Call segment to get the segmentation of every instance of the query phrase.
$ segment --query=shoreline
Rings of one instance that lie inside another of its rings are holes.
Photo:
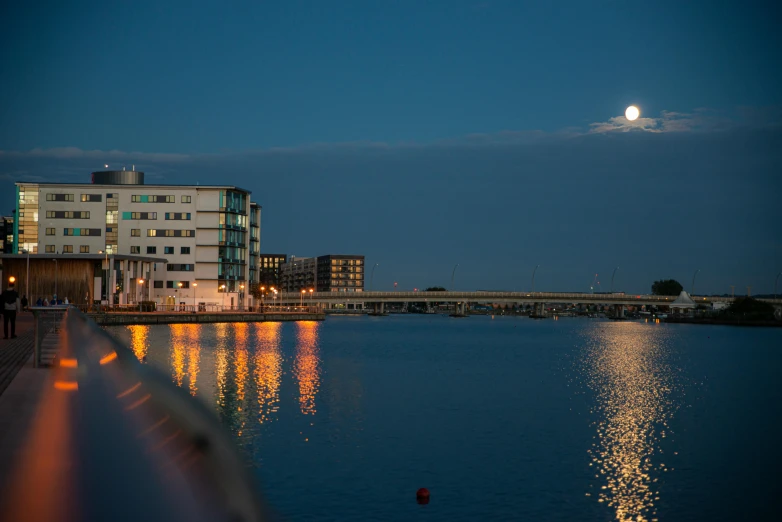
[[[131,325],[155,325],[178,324],[193,324],[229,323],[240,322],[246,323],[261,322],[321,321],[325,320],[325,313],[252,313],[248,312],[234,313],[156,313],[141,313],[91,313],[86,315],[100,326]]]
[[[782,327],[782,321],[766,320],[745,320],[713,318],[693,318],[687,317],[677,318],[668,316],[664,321],[665,323],[680,324],[718,325],[737,326],[771,327]]]

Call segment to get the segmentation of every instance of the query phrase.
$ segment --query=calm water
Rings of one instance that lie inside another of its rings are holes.
[[[569,318],[539,321],[523,318],[391,316],[382,318],[339,317],[320,322],[208,325],[139,326],[109,329],[141,356],[170,373],[172,380],[213,407],[258,472],[268,500],[284,520],[656,520],[664,521],[777,519],[772,502],[782,491],[779,419],[782,412],[782,329],[652,324]],[[427,486],[433,497],[428,505],[416,504],[415,490]]]

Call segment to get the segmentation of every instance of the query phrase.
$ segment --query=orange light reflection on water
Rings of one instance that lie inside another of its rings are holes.
[[[296,323],[297,331],[297,345],[294,372],[299,384],[299,403],[302,414],[316,414],[316,396],[318,392],[320,383],[320,367],[318,341],[318,333],[319,323],[312,321],[301,321]]]
[[[140,361],[143,361],[147,354],[148,350],[147,339],[150,331],[150,327],[146,325],[133,325],[127,327],[131,333],[130,347],[133,352]]]
[[[196,395],[197,389],[197,379],[199,371],[200,359],[200,330],[201,326],[197,324],[170,324],[171,338],[171,360],[173,376],[173,380],[180,388],[183,384],[185,375],[187,375],[189,391],[192,395]]]
[[[249,358],[247,350],[248,327],[247,323],[235,323],[231,325],[235,331],[234,366],[235,367],[236,387],[237,411],[242,412],[244,405],[245,393],[245,389],[249,372],[248,367],[248,360]],[[241,438],[246,420],[246,415],[240,415],[240,425],[237,434]]]
[[[279,396],[282,374],[282,356],[280,350],[280,346],[282,323],[276,322],[266,322],[257,324],[257,346],[254,356],[254,377],[258,396],[259,420],[261,424],[272,420],[279,409]]]
[[[189,387],[191,395],[195,396],[197,391],[197,380],[200,364],[200,358],[201,346],[200,344],[201,324],[186,324],[187,340],[187,358]]]
[[[217,403],[223,407],[225,404],[225,398],[227,381],[228,363],[227,336],[228,326],[224,323],[218,323],[214,325],[216,330],[216,347],[215,351],[216,369]]]
[[[181,388],[185,372],[185,333],[183,324],[170,324],[171,336],[171,359],[172,363],[173,381]]]

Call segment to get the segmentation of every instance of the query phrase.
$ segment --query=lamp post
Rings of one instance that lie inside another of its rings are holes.
[[[273,293],[273,310],[276,306],[276,299],[278,292],[278,290],[273,287],[271,289]]]
[[[239,295],[240,303],[240,310],[244,311],[244,284],[240,284],[240,291]]]
[[[265,286],[261,286],[260,288],[261,294],[261,298],[262,304],[261,308],[263,311],[263,309],[265,305],[264,300],[265,288],[266,290]]]
[[[179,290],[181,290],[183,286],[183,284],[184,283],[181,282],[177,283],[177,286]],[[177,304],[178,303],[175,303],[175,307]]]
[[[303,307],[303,296],[305,295],[306,291],[307,290],[303,289],[301,290],[300,303],[300,307]]]
[[[458,268],[459,264],[457,263],[454,267],[453,272],[452,270],[451,286],[451,290],[453,293],[454,289],[454,280],[456,269]]]
[[[224,313],[225,299],[225,292],[226,286],[227,285],[223,284],[219,287],[222,289],[223,296],[222,297],[222,306],[223,310],[222,310]]]
[[[534,293],[534,286],[535,274],[537,269],[540,265],[538,264],[533,270],[531,282],[531,293]]]
[[[313,305],[313,297],[314,289],[312,288],[309,289],[310,299],[310,307],[314,306]]]
[[[197,286],[198,286],[197,282],[195,282],[193,283],[194,291],[193,301],[194,305],[194,313],[196,313],[197,290]]]
[[[611,292],[613,295],[613,287],[614,277],[619,267],[617,266],[614,270],[612,274],[611,283]]]
[[[374,272],[376,267],[379,266],[379,263],[375,263],[372,269],[370,281],[370,285],[369,290],[371,292],[373,288],[373,282]]]
[[[694,295],[695,285],[695,280],[697,275],[700,271],[700,269],[697,269],[694,274],[692,280],[691,291],[691,295]]]
[[[141,286],[140,293],[141,297],[141,300],[143,300],[143,291],[144,279],[139,277],[138,282]]]
[[[774,299],[778,298],[777,297],[777,285],[780,275],[782,275],[782,272],[781,272],[779,273],[778,273],[775,279],[774,290]]]

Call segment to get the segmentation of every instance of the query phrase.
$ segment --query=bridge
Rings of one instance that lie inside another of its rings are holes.
[[[461,291],[429,292],[357,292],[353,293],[319,292],[310,294],[288,293],[281,294],[274,303],[287,305],[316,304],[329,308],[339,305],[355,305],[360,304],[362,308],[372,306],[379,312],[383,312],[385,303],[427,302],[436,303],[455,303],[462,313],[470,303],[500,303],[524,305],[530,304],[539,309],[547,303],[585,304],[627,306],[664,306],[673,302],[679,296],[665,296],[642,294],[608,293],[607,294],[542,292],[479,292]],[[690,296],[696,304],[710,305],[714,303],[730,303],[735,299],[731,297],[699,296]],[[759,299],[778,307],[782,307],[782,299]],[[266,298],[266,305],[274,302]]]

